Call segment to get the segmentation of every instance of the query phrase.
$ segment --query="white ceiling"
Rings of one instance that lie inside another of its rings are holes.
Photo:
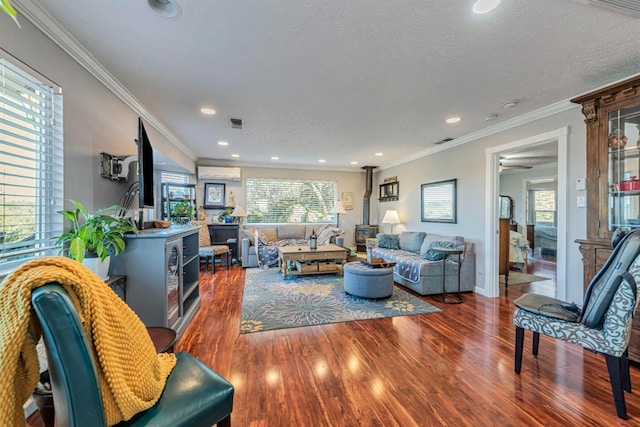
[[[436,148],[435,142],[471,134],[562,101],[640,72],[640,19],[591,4],[585,0],[504,0],[492,14],[474,15],[471,10],[474,0],[260,0],[178,0],[183,12],[179,19],[160,18],[147,5],[147,0],[13,0],[21,13],[43,15],[40,5],[89,52],[169,131],[192,159],[220,159],[239,164],[291,165],[355,170],[364,165],[390,166]],[[229,117],[244,119],[245,130],[231,129]],[[214,116],[203,116],[198,110],[203,106],[214,106],[218,113]],[[463,118],[458,125],[447,125],[444,120],[453,114]],[[515,108],[503,109],[504,103],[514,99],[520,101]],[[498,118],[487,123],[485,116],[498,113]],[[217,146],[218,139],[230,142],[228,147]],[[241,156],[232,161],[232,152]]]

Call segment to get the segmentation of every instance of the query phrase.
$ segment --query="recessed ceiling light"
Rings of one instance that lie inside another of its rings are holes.
[[[460,122],[461,120],[461,118],[459,117],[450,117],[446,119],[446,123],[450,124],[454,124]]]
[[[501,0],[477,0],[473,6],[473,12],[477,14],[482,14],[490,12],[498,6]]]
[[[350,163],[351,165],[355,165],[359,163],[356,161],[351,161]]]
[[[178,3],[174,0],[148,0],[147,2],[149,6],[154,12],[163,17],[168,18],[177,18],[181,16],[182,12],[181,8]]]
[[[209,115],[213,115],[217,113],[216,112],[215,109],[208,107],[204,107],[200,109],[201,113]]]
[[[485,116],[484,120],[487,121],[489,121],[494,120],[498,118],[498,114],[490,114],[486,116]]]
[[[226,141],[218,141],[218,143],[217,144],[221,146],[227,146],[230,144]]]
[[[271,160],[279,160],[279,157],[277,156],[273,156],[272,155]]]
[[[377,153],[375,153],[375,156],[381,156],[384,154],[380,152]]]
[[[508,109],[508,108],[512,108],[518,105],[518,101],[516,100],[510,100],[512,101],[507,101],[503,106],[503,108]]]
[[[241,156],[238,154],[231,154],[231,157],[235,158],[239,158]]]
[[[321,159],[317,161],[319,161],[319,163],[324,163],[327,161],[325,159]]]

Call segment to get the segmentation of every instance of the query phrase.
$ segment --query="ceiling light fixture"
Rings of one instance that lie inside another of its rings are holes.
[[[356,165],[359,163],[356,161],[351,161],[350,164],[352,165]]]
[[[512,101],[507,101],[503,106],[504,109],[512,108],[518,105],[519,102],[516,100],[510,100]]]
[[[327,161],[324,159],[319,159],[319,161],[318,159],[319,163],[324,163]]]
[[[241,156],[238,154],[231,154],[231,157],[234,158],[238,158]]]
[[[204,107],[200,109],[201,113],[208,115],[215,115],[216,113],[215,109],[207,107]]]
[[[450,124],[454,124],[460,122],[461,120],[461,118],[456,116],[457,117],[450,117],[446,119],[446,123]]]
[[[271,160],[279,160],[279,157],[277,156],[273,156],[272,155]]]
[[[218,141],[218,143],[217,144],[221,146],[227,146],[230,144],[226,141]]]
[[[168,18],[178,18],[181,16],[182,12],[181,8],[178,3],[174,0],[148,0],[147,2],[149,7],[157,14],[163,17]]]
[[[381,156],[384,154],[380,152],[377,153],[375,153],[375,156]]]
[[[473,8],[473,12],[477,14],[482,14],[487,13],[493,10],[499,5],[501,0],[479,0],[474,3]]]

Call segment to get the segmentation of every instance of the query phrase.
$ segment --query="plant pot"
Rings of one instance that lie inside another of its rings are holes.
[[[109,278],[110,256],[107,256],[103,262],[99,257],[92,257],[90,258],[85,256],[85,257],[82,263],[84,265],[94,272],[99,278],[106,281]]]

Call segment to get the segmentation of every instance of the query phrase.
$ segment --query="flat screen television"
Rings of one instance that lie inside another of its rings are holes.
[[[141,118],[139,118],[138,137],[136,141],[138,148],[138,160],[139,208],[149,207],[152,208],[155,206],[154,195],[154,174],[153,149],[150,143]]]

